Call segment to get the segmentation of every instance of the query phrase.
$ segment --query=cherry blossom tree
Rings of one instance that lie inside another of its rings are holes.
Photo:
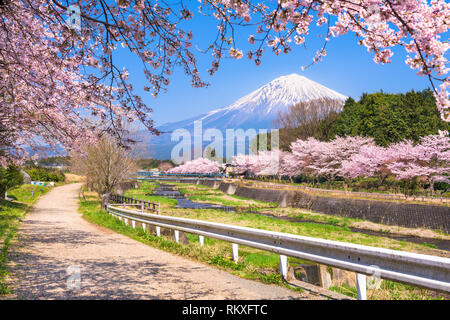
[[[365,145],[360,148],[359,152],[353,155],[349,159],[342,161],[341,175],[346,178],[369,177],[378,177],[380,180],[381,185],[386,178],[391,173],[387,166],[388,163],[392,160],[392,156],[388,149],[374,145]]]
[[[245,174],[247,172],[251,172],[253,156],[252,155],[239,154],[235,156],[234,156],[232,161],[233,169],[233,173],[241,175],[241,174]]]
[[[373,138],[360,137],[358,136],[354,137],[348,136],[350,137],[338,137],[329,142],[319,142],[317,147],[313,151],[313,155],[314,162],[310,164],[310,168],[314,170],[319,175],[327,177],[329,181],[333,182],[337,176],[343,176],[342,167],[343,162],[350,160],[355,155],[359,153],[360,149],[364,146],[374,146],[375,144]]]
[[[283,174],[291,177],[303,174],[308,177],[312,177],[314,181],[318,177],[318,173],[316,169],[316,164],[318,160],[318,155],[320,155],[326,147],[326,143],[311,137],[305,140],[299,139],[293,142],[290,147],[291,151],[292,152],[285,155],[282,160],[281,165]]]
[[[327,177],[331,182],[338,176],[342,176],[342,164],[346,161],[350,160],[353,155],[358,154],[359,150],[364,146],[374,146],[373,138],[355,137],[338,137],[330,142],[320,141],[314,138],[309,138],[305,140],[299,139],[291,144],[291,154],[287,154],[282,161],[283,172],[288,175],[292,176],[302,174],[314,177],[323,176]]]
[[[8,141],[1,143],[0,161],[2,165],[14,159],[21,159],[25,154],[25,145],[37,145],[46,142],[54,147],[58,142],[69,148],[92,142],[105,133],[115,136],[122,145],[127,144],[124,126],[129,122],[139,120],[153,133],[157,133],[150,118],[152,110],[144,104],[141,98],[133,93],[133,88],[128,81],[128,71],[115,63],[114,53],[119,45],[139,56],[149,83],[144,89],[156,95],[169,83],[168,77],[176,65],[180,65],[191,78],[193,86],[204,86],[195,67],[196,61],[190,50],[192,34],[177,28],[178,23],[192,17],[182,4],[178,7],[144,1],[129,1],[107,2],[102,0],[80,1],[76,4],[81,13],[79,30],[68,24],[68,2],[36,0],[10,0],[0,4],[0,95],[3,107],[0,111],[1,131],[7,133]]]
[[[215,18],[219,20],[219,35],[213,47],[214,60],[211,72],[217,70],[220,60],[224,55],[224,41],[230,44],[229,55],[237,59],[242,58],[243,52],[237,48],[235,39],[237,26],[257,24],[256,32],[248,38],[249,43],[256,45],[255,49],[247,52],[246,56],[259,66],[266,43],[277,54],[291,52],[293,44],[304,45],[313,23],[324,28],[324,43],[322,48],[317,51],[312,63],[318,62],[327,54],[326,47],[331,38],[352,32],[358,37],[358,43],[374,54],[374,62],[383,64],[389,63],[393,54],[392,47],[401,46],[406,50],[406,63],[420,75],[428,77],[433,88],[443,118],[450,122],[449,112],[450,105],[448,97],[449,77],[444,77],[448,72],[448,63],[445,54],[450,45],[446,40],[440,37],[448,31],[450,15],[450,4],[443,0],[424,1],[420,0],[357,0],[353,1],[341,0],[286,0],[273,3],[261,1],[257,4],[249,0],[234,1],[224,0],[202,1],[201,12],[212,11]],[[436,80],[441,84],[439,90],[435,85]]]
[[[405,180],[412,179],[416,177],[425,177],[429,183],[432,194],[434,193],[434,183],[440,181],[449,183],[450,163],[450,138],[447,136],[442,137],[439,135],[432,135],[422,138],[419,144],[415,145],[409,141],[402,142],[391,146],[389,149],[393,161],[387,165],[388,169],[400,180]]]
[[[248,172],[257,176],[270,175],[287,176],[291,177],[299,175],[311,176],[313,180],[319,177],[325,177],[331,182],[338,176],[344,178],[347,186],[348,179],[360,177],[378,177],[381,185],[388,176],[393,175],[399,180],[409,180],[419,177],[425,177],[430,185],[430,190],[434,194],[434,183],[438,181],[450,183],[450,138],[446,133],[438,135],[430,135],[421,139],[420,143],[415,144],[409,140],[394,144],[387,148],[376,146],[372,138],[360,137],[338,137],[328,142],[319,141],[312,137],[305,140],[299,139],[291,144],[291,152],[274,151],[262,152],[252,155],[238,155],[233,158],[234,172],[241,174]]]
[[[261,151],[256,154],[245,155],[241,154],[233,157],[232,164],[234,167],[232,172],[239,174],[250,173],[257,176],[280,176],[282,173],[281,165],[282,159],[285,153],[279,150],[274,150],[270,151]]]
[[[198,158],[193,160],[192,160],[178,166],[167,171],[168,173],[185,174],[210,174],[219,173],[223,170],[223,165],[218,162],[210,160],[206,158]]]
[[[80,0],[72,7],[67,1],[53,0],[12,0],[0,2],[0,95],[2,102],[0,113],[0,165],[24,157],[25,145],[39,145],[44,141],[54,146],[59,142],[66,148],[74,148],[85,142],[92,142],[105,133],[115,136],[124,145],[128,143],[124,129],[125,123],[138,120],[153,133],[157,133],[151,119],[151,110],[134,91],[128,79],[128,71],[117,64],[116,53],[121,49],[127,50],[140,59],[147,81],[143,88],[155,96],[166,88],[175,67],[179,66],[190,78],[193,86],[203,88],[206,84],[200,77],[195,55],[192,32],[186,30],[181,22],[195,18],[193,12],[183,2],[169,3],[157,0],[118,0],[114,1],[96,0]],[[406,63],[420,75],[428,77],[434,90],[443,117],[449,122],[448,76],[448,64],[445,54],[450,45],[442,36],[448,31],[450,4],[443,0],[424,1],[420,0],[305,0],[261,1],[257,3],[249,0],[202,0],[198,8],[201,14],[211,15],[217,20],[218,34],[206,51],[212,52],[212,67],[208,70],[211,75],[218,70],[221,59],[227,56],[240,60],[245,53],[237,46],[237,39],[243,27],[257,28],[247,41],[255,46],[244,55],[260,65],[266,45],[277,54],[290,52],[293,44],[304,45],[313,24],[323,27],[324,43],[312,61],[317,63],[327,54],[326,46],[330,39],[351,32],[357,35],[359,43],[372,52],[376,63],[388,63],[393,55],[392,48],[400,45],[406,52]],[[73,21],[72,9],[81,24],[73,26],[69,21]]]

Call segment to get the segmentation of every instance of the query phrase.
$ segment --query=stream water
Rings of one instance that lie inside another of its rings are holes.
[[[217,209],[230,212],[235,212],[236,208],[234,207],[215,204],[203,203],[199,202],[195,202],[186,198],[184,195],[177,190],[174,190],[175,185],[164,184],[160,184],[160,186],[155,189],[154,193],[149,195],[159,196],[163,196],[167,198],[176,199],[178,203],[174,208],[197,209]]]

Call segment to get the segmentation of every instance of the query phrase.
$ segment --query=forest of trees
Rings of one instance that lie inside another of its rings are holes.
[[[330,140],[338,136],[358,136],[373,137],[377,145],[385,146],[405,140],[411,140],[414,142],[419,142],[420,138],[431,134],[437,134],[439,130],[448,130],[448,123],[442,120],[439,112],[436,107],[436,102],[432,91],[427,89],[419,92],[414,91],[410,91],[404,94],[388,94],[381,92],[370,94],[363,94],[358,102],[349,97],[345,103],[343,110],[338,116],[334,118],[329,129],[321,127],[319,131],[325,136],[326,140]]]
[[[279,115],[274,124],[280,128],[279,134],[280,138],[280,150],[290,151],[290,144],[298,139],[305,139],[312,137],[320,141],[330,141],[339,136],[360,136],[373,138],[377,145],[386,147],[391,144],[406,140],[417,142],[423,137],[443,131],[448,130],[448,123],[442,120],[436,106],[436,102],[431,90],[427,89],[419,92],[411,91],[404,94],[389,94],[381,92],[369,94],[364,93],[358,101],[350,97],[345,101],[342,112],[338,112],[339,107],[336,101],[314,100],[304,103],[300,103],[290,107],[288,111]],[[258,137],[252,143],[257,145]]]

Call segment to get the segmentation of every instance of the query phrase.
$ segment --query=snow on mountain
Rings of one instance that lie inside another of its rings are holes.
[[[169,158],[171,148],[175,143],[170,142],[170,132],[182,128],[192,131],[193,127],[194,121],[202,121],[203,130],[210,128],[216,128],[220,130],[241,128],[245,130],[250,128],[259,129],[269,129],[273,128],[273,122],[277,117],[278,113],[286,111],[290,106],[299,102],[322,98],[334,99],[344,101],[347,97],[305,77],[297,74],[291,74],[277,78],[256,90],[241,98],[230,105],[186,120],[165,124],[157,128],[159,131],[168,133],[160,136],[151,138],[150,143],[151,156],[157,158]]]

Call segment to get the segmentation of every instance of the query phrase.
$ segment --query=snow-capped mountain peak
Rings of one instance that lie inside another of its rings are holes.
[[[268,83],[241,98],[229,105],[183,121],[168,123],[157,128],[160,131],[169,133],[182,128],[192,131],[194,122],[202,120],[202,129],[215,128],[225,132],[226,129],[235,129],[240,128],[245,130],[250,128],[257,129],[269,129],[273,128],[273,123],[280,112],[284,112],[291,106],[297,103],[317,99],[332,99],[344,102],[347,97],[305,77],[294,73],[276,78]],[[161,137],[155,137],[151,139],[152,156],[158,158],[167,158],[171,148],[170,135],[166,134]]]
[[[252,112],[259,111],[265,114],[269,114],[274,112],[283,111],[288,107],[299,102],[322,98],[327,98],[345,101],[346,97],[341,94],[303,76],[293,73],[293,74],[282,76],[273,80],[260,88],[241,98],[231,105],[215,111],[224,110],[238,110]]]

